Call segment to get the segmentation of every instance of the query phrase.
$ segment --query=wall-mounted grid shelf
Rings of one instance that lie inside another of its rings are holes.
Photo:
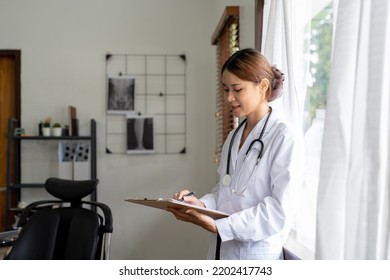
[[[134,102],[132,114],[153,117],[154,143],[154,153],[161,154],[177,154],[186,152],[186,55],[169,55],[165,54],[161,55],[157,54],[153,55],[139,54],[106,54],[106,83],[107,87],[106,92],[107,102],[106,113],[106,152],[116,154],[126,154],[128,149],[128,136],[127,113],[120,111],[116,113],[109,110],[109,79],[113,77],[128,77],[134,79],[134,91],[133,95]]]

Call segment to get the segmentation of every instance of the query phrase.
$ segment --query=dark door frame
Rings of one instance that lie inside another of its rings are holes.
[[[8,56],[14,59],[15,63],[15,115],[14,117],[20,120],[21,112],[21,50],[13,50],[9,49],[3,50],[0,49],[0,56]]]
[[[14,118],[20,121],[21,115],[21,50],[0,49],[0,58],[11,59],[14,68],[13,71],[14,88],[12,93],[13,104],[10,106],[13,106],[12,114],[1,116],[5,118],[1,120],[2,124],[6,127],[8,126],[8,118]],[[5,221],[0,225],[0,229],[8,230],[11,220],[13,223],[13,217],[10,217],[9,209],[12,203],[13,197],[20,195],[20,190],[18,190],[16,194],[9,191],[8,186],[6,190],[5,201],[5,206],[2,205],[2,216],[5,216]],[[11,164],[8,168],[5,166],[3,167],[7,168],[5,181],[7,187],[9,184],[10,173],[14,175],[14,165]],[[7,163],[8,161],[8,151],[7,153]],[[16,156],[20,156],[19,152]],[[8,136],[7,139],[8,142]]]

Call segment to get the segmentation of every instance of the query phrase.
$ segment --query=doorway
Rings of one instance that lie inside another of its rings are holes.
[[[20,120],[21,96],[21,50],[0,50],[0,231],[5,231],[6,200],[6,178],[7,170],[6,166],[7,160],[7,126],[9,118],[15,118]],[[13,170],[11,170],[11,174],[13,174]]]

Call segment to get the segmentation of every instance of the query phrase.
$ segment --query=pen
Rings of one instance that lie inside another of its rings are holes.
[[[186,196],[192,196],[196,193],[192,191],[192,192],[187,193],[189,194],[183,195]],[[181,199],[178,199],[179,202],[183,202],[184,200],[183,196]]]

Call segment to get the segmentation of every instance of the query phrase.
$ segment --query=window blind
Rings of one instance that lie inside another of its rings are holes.
[[[224,94],[221,85],[221,69],[226,60],[235,52],[239,49],[239,6],[227,6],[222,16],[212,37],[212,44],[216,46],[216,63],[217,67],[216,80],[216,109],[215,113],[216,129],[216,137],[214,161],[218,165],[220,161],[222,148],[224,142],[229,132],[236,127],[238,120],[233,115],[230,109],[227,105],[224,99]]]

